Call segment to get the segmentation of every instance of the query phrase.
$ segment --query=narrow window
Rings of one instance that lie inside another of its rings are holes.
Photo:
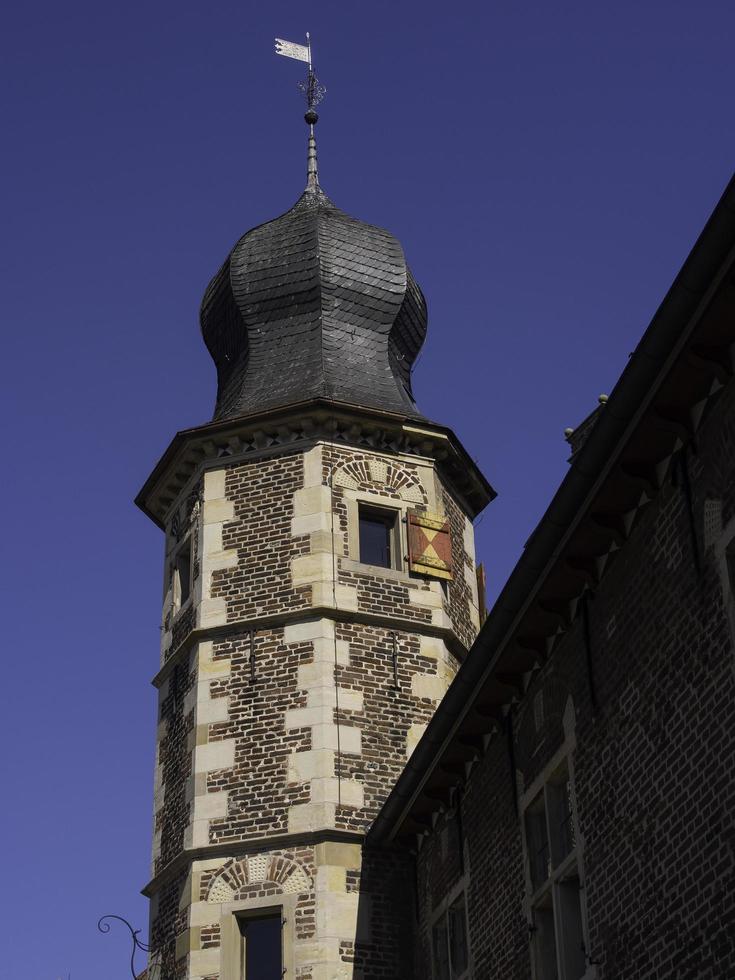
[[[177,603],[179,607],[183,606],[189,598],[191,590],[191,545],[188,541],[177,553],[175,561],[175,570],[177,585],[178,599]]]
[[[465,980],[469,975],[469,948],[467,936],[465,901],[464,894],[460,894],[440,916],[434,924],[432,934],[433,980]]]
[[[543,689],[541,689],[535,694],[533,701],[533,707],[534,721],[536,732],[540,732],[544,723],[544,712]]]
[[[395,546],[396,532],[396,512],[360,505],[359,510],[359,559],[361,563],[388,568],[398,568],[397,551]]]
[[[529,807],[525,814],[527,844],[530,869],[531,886],[534,891],[548,878],[550,867],[550,853],[544,806],[543,794],[539,794]]]
[[[552,842],[553,862],[555,867],[559,865],[574,848],[576,843],[575,839],[572,810],[571,789],[568,772],[565,767],[556,774],[547,785],[547,801],[549,809],[549,820]]]
[[[433,927],[433,954],[434,980],[450,980],[448,938],[446,916],[444,914]]]
[[[558,888],[558,900],[560,923],[562,975],[571,980],[578,980],[584,975],[586,968],[585,949],[582,924],[580,884],[578,876],[574,875],[568,879],[561,881]]]
[[[254,917],[239,917],[238,922],[241,939],[241,972],[242,980],[282,980],[283,973],[282,950],[282,921],[281,910]]]
[[[550,893],[547,892],[543,899],[534,909],[533,914],[535,963],[537,980],[558,980],[557,957],[554,916]]]
[[[452,978],[458,978],[464,974],[468,966],[468,948],[466,930],[466,918],[464,898],[463,893],[449,907],[447,915],[448,928],[449,956],[452,973]]]
[[[543,788],[527,807],[524,814],[524,824],[530,888],[529,902],[532,920],[532,948],[537,980],[580,980],[585,973],[586,967],[578,846],[575,829],[571,780],[566,759],[547,778]]]
[[[735,543],[730,542],[726,552],[726,558],[730,591],[731,596],[735,597]]]

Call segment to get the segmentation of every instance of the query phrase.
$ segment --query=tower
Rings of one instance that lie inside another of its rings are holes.
[[[177,434],[136,500],[165,533],[165,588],[159,692],[152,879],[145,889],[151,900],[151,943],[157,951],[151,970],[165,980],[185,978],[326,980],[407,976],[405,924],[384,912],[383,896],[404,889],[410,914],[412,881],[399,859],[372,865],[363,853],[364,836],[456,671],[479,626],[472,520],[494,494],[451,430],[423,418],[412,397],[411,368],[427,332],[426,304],[394,236],[339,211],[319,186],[311,112],[306,191],[289,211],[243,235],[207,288],[200,313],[203,337],[217,367],[218,389],[213,422]]]

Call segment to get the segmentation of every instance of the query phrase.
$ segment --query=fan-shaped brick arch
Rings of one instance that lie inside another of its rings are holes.
[[[405,501],[426,506],[427,497],[417,477],[406,468],[392,461],[366,454],[353,458],[337,467],[333,475],[333,486],[354,490],[373,491],[379,488],[383,492],[387,492]]]
[[[269,883],[276,885],[283,894],[299,894],[307,892],[311,889],[310,877],[299,863],[282,855],[256,855],[249,857],[230,861],[218,870],[210,882],[206,900],[211,903],[222,903],[242,899],[253,884]]]

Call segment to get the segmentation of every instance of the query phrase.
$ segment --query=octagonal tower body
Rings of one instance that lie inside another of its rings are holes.
[[[166,533],[166,547],[161,666],[158,673],[159,713],[152,879],[146,887],[151,903],[152,976],[252,980],[257,945],[278,916],[280,969],[285,977],[306,980],[411,976],[412,876],[399,860],[363,853],[364,835],[434,712],[479,626],[472,520],[493,494],[450,430],[423,419],[413,400],[409,373],[426,331],[426,306],[394,237],[343,214],[313,182],[292,210],[241,238],[205,293],[202,328],[219,373],[215,421],[177,435],[137,500]],[[435,543],[417,554],[416,525]],[[400,893],[405,920],[391,912]]]

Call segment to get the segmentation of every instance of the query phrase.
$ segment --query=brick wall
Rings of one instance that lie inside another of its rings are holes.
[[[207,792],[227,791],[228,795],[227,816],[210,821],[209,842],[239,841],[287,832],[289,807],[309,800],[308,787],[288,783],[287,774],[290,753],[310,750],[312,732],[307,728],[285,728],[286,711],[306,706],[306,694],[298,688],[297,675],[299,665],[309,659],[311,652],[309,644],[285,644],[283,629],[261,630],[253,638],[254,665],[251,661],[251,644],[248,637],[214,643],[214,659],[228,660],[230,667],[229,677],[217,683],[211,695],[226,699],[228,720],[208,725],[207,743],[235,739],[234,765],[230,768],[208,772],[207,777]]]
[[[153,872],[158,873],[180,853],[184,845],[184,836],[190,817],[190,805],[187,795],[187,785],[191,775],[191,760],[190,737],[194,727],[193,711],[188,709],[186,698],[195,683],[196,675],[188,660],[174,668],[160,695],[160,736],[157,748],[157,782],[156,805],[154,817],[154,849]]]
[[[213,573],[212,596],[226,599],[228,621],[232,622],[309,606],[310,597],[307,586],[292,586],[290,568],[293,557],[310,551],[307,535],[292,536],[293,493],[302,483],[303,460],[300,452],[288,455],[230,466],[226,468],[225,498],[234,504],[234,519],[225,524],[223,536],[224,549],[237,549],[237,565]]]
[[[380,855],[364,860],[359,842],[390,790],[457,669],[463,645],[470,643],[477,623],[472,527],[428,461],[318,444],[255,460],[227,460],[184,491],[175,508],[178,533],[169,530],[168,567],[183,536],[190,535],[195,573],[191,600],[178,612],[169,586],[164,611],[157,824],[160,848],[154,870],[160,878],[152,928],[156,936],[170,936],[169,867],[183,851],[192,870],[191,897],[180,896],[175,975],[219,977],[224,906],[296,893],[295,974],[303,980],[331,980],[336,971],[365,980],[404,975],[411,956],[410,927],[391,910],[392,895],[405,886],[402,864],[385,865]],[[420,507],[449,516],[457,578],[446,590],[438,581],[362,565],[354,549],[356,501],[365,497],[397,508]]]
[[[392,631],[355,624],[344,624],[337,627],[337,638],[349,644],[350,663],[338,668],[340,689],[361,691],[362,711],[339,711],[343,725],[358,727],[362,733],[360,754],[343,753],[341,759],[342,776],[359,779],[364,789],[364,806],[356,810],[342,808],[339,813],[339,827],[365,830],[405,766],[411,729],[427,725],[436,707],[436,700],[448,684],[448,678],[457,669],[455,660],[436,643],[423,643],[417,634],[396,632],[396,656],[398,687],[394,683]]]
[[[731,764],[735,743],[735,661],[730,617],[734,603],[723,586],[723,528],[735,525],[735,386],[730,385],[715,403],[698,436],[698,453],[688,453],[699,574],[682,480],[668,481],[640,518],[589,605],[591,673],[588,669],[585,636],[579,616],[515,709],[515,758],[520,796],[544,770],[564,738],[564,707],[573,705],[573,767],[587,918],[590,976],[630,980],[683,977],[711,980],[735,974],[735,782]],[[471,940],[477,977],[527,977],[531,974],[520,825],[513,808],[513,789],[506,737],[497,734],[471,773],[462,803],[468,857]],[[459,873],[457,864],[440,860],[442,821],[421,848],[418,859],[421,902],[419,953],[426,976],[431,911]],[[543,721],[533,710],[538,691],[543,699]]]

